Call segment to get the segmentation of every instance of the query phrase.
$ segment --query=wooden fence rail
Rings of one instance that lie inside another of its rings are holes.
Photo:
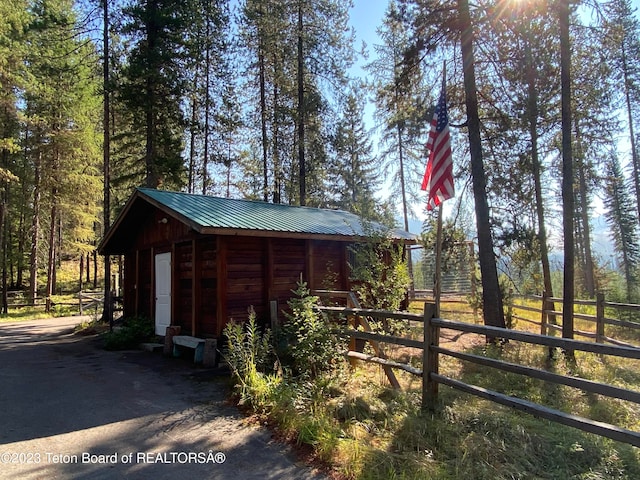
[[[422,377],[422,405],[424,409],[432,409],[438,402],[438,385],[442,384],[530,414],[592,433],[640,447],[640,433],[609,424],[581,417],[550,408],[543,405],[507,395],[441,375],[439,371],[440,356],[445,355],[466,362],[574,388],[593,393],[640,404],[640,392],[576,377],[561,375],[535,368],[440,347],[440,329],[445,329],[482,335],[488,338],[518,341],[541,346],[558,348],[568,351],[581,351],[636,360],[640,360],[640,348],[566,339],[520,331],[434,318],[435,306],[425,302],[423,315],[404,312],[391,312],[349,307],[322,306],[318,309],[329,315],[340,315],[350,319],[352,328],[343,333],[352,339],[347,357],[383,365],[386,371],[395,368]],[[409,322],[420,322],[424,324],[424,333],[422,341],[355,329],[363,325],[362,320],[367,324],[366,317],[371,318],[405,320]],[[381,342],[422,349],[422,369],[387,358],[380,346]],[[354,346],[355,339],[365,340],[376,345],[375,355],[369,355],[357,350]],[[392,386],[399,389],[399,384],[393,376]]]
[[[606,301],[604,294],[598,293],[595,300],[574,300],[574,305],[593,307],[595,314],[589,314],[574,312],[572,317],[595,324],[595,331],[574,330],[575,335],[593,339],[600,344],[606,342],[621,346],[633,346],[632,344],[605,335],[605,326],[610,325],[640,331],[640,322],[635,322],[614,318],[606,317],[606,308],[637,313],[640,319],[640,305],[626,304]],[[547,335],[550,330],[561,331],[562,327],[553,320],[562,316],[562,312],[544,307],[562,302],[562,298],[551,297],[544,295],[520,295],[512,296],[513,299],[533,300],[541,302],[539,307],[517,304],[512,301],[509,305],[510,310],[533,312],[538,313],[540,317],[540,321],[530,319],[517,314],[512,315],[515,319],[540,326],[541,335]]]
[[[101,308],[104,303],[104,294],[95,292],[84,292],[80,291],[78,295],[79,314],[84,316],[84,310],[93,308],[95,313],[97,314],[98,309]]]

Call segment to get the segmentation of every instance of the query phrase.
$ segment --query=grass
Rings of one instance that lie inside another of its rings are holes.
[[[53,306],[50,312],[46,312],[44,305],[29,306],[14,308],[10,305],[8,314],[0,314],[0,323],[5,322],[9,322],[35,320],[56,317],[61,317],[77,315],[79,311],[77,296],[72,294],[66,295],[53,295],[51,298]],[[93,313],[92,309],[86,313]]]
[[[640,479],[640,453],[638,449],[505,408],[489,402],[442,387],[440,404],[436,412],[421,412],[419,392],[411,388],[398,393],[383,384],[379,367],[364,365],[351,372],[346,370],[325,383],[324,387],[307,398],[308,408],[301,411],[278,408],[269,413],[277,418],[276,423],[299,442],[312,445],[318,457],[331,465],[331,471],[335,478],[378,480],[394,478],[439,480],[464,478],[475,479]],[[458,370],[465,381],[482,380],[489,387],[501,384],[501,389],[524,396],[553,398],[556,407],[570,406],[606,421],[616,420],[628,427],[638,428],[638,411],[631,406],[560,390],[545,391],[542,387],[505,376],[495,377],[487,372],[466,371],[452,361],[443,369],[448,373]]]
[[[403,391],[395,391],[389,387],[381,367],[361,362],[353,371],[345,362],[339,369],[314,381],[301,384],[287,379],[280,381],[254,409],[285,438],[311,449],[333,478],[350,480],[425,479],[441,480],[574,479],[640,479],[640,449],[535,417],[441,386],[437,409],[427,412],[421,410],[421,380],[405,372],[395,371]],[[504,393],[537,402],[553,408],[640,432],[640,409],[637,404],[585,393],[580,390],[551,384],[462,362],[443,355],[440,365],[440,374]],[[635,361],[576,352],[576,363],[566,362],[562,354],[549,361],[547,348],[511,342],[501,348],[478,345],[469,348],[472,352],[551,371],[612,384],[637,391],[640,384],[640,363]],[[447,318],[477,323],[472,313],[446,314]],[[389,355],[411,356],[411,349],[387,348]],[[523,322],[515,327],[536,332],[539,327]],[[410,334],[418,339],[422,332],[413,327]],[[447,308],[464,310],[466,306],[457,304]],[[417,311],[422,311],[422,305],[411,305]]]

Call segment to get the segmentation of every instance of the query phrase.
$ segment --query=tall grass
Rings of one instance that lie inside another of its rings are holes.
[[[251,397],[251,404],[284,437],[298,444],[308,445],[333,478],[353,480],[424,479],[442,480],[457,479],[479,480],[546,479],[640,479],[640,449],[547,421],[441,386],[438,406],[434,411],[422,412],[420,402],[420,380],[404,372],[397,372],[403,391],[390,389],[380,366],[363,363],[353,370],[345,360],[314,376],[290,374],[296,369],[286,367],[259,373],[259,381],[268,386]],[[538,381],[461,362],[449,357],[441,357],[440,372],[463,381],[542,403],[548,406],[631,429],[640,430],[640,410],[635,404],[584,393],[568,387],[551,386]],[[637,390],[640,383],[640,364],[588,354],[576,354],[576,363],[566,363],[560,354],[551,362],[545,348],[511,342],[501,348],[481,346],[475,352],[509,361],[615,384]]]

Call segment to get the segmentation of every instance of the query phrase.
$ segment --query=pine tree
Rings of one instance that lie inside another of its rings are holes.
[[[638,224],[634,214],[634,202],[628,184],[625,180],[620,163],[616,155],[611,155],[606,165],[605,188],[605,206],[607,210],[605,214],[610,230],[614,248],[619,260],[619,264],[623,270],[626,286],[627,303],[637,300],[638,274],[638,268],[640,264],[640,238],[638,230]]]
[[[356,88],[348,95],[345,108],[341,118],[337,125],[333,144],[335,152],[333,160],[329,169],[329,188],[336,206],[341,209],[360,214],[364,218],[372,220],[381,220],[378,213],[377,203],[374,194],[380,184],[380,163],[373,154],[373,147],[368,133],[363,122],[364,103],[366,96],[362,88]]]
[[[189,27],[185,13],[186,2],[171,0],[140,0],[124,10],[126,21],[122,31],[132,40],[133,46],[129,52],[120,89],[120,95],[131,116],[131,128],[140,135],[144,134],[145,146],[142,159],[145,166],[144,183],[147,187],[156,188],[163,185],[169,188],[180,188],[185,182],[184,168],[182,156],[185,120],[181,109],[182,93],[184,89],[183,61],[185,52],[184,38]]]
[[[419,183],[409,181],[417,171],[424,168],[424,134],[428,126],[426,101],[427,96],[421,64],[416,64],[409,67],[403,64],[403,57],[410,44],[410,37],[405,24],[405,18],[411,15],[396,1],[391,1],[389,5],[378,33],[384,43],[374,47],[377,58],[367,66],[367,70],[374,75],[376,114],[376,120],[381,123],[383,149],[381,154],[386,171],[391,173],[393,189],[391,193],[393,197],[402,199],[402,209],[405,229],[409,230],[409,200],[416,199]]]
[[[633,9],[629,0],[611,0],[605,4],[606,20],[604,24],[603,45],[607,52],[607,65],[611,65],[613,76],[613,81],[622,86],[621,94],[625,110],[631,149],[631,161],[632,179],[636,200],[636,211],[640,219],[640,155],[638,148],[636,134],[638,127],[637,123],[640,112],[640,65],[637,61],[640,57],[640,22],[636,16],[637,11]]]
[[[99,138],[96,129],[99,116],[100,100],[98,96],[97,55],[92,43],[83,37],[76,27],[76,13],[70,0],[42,0],[32,6],[33,18],[29,26],[30,49],[28,58],[29,72],[34,80],[25,91],[25,114],[31,134],[27,146],[28,157],[32,163],[35,176],[32,219],[33,246],[31,256],[31,293],[35,297],[38,271],[38,246],[40,225],[46,226],[47,268],[47,308],[56,284],[56,266],[62,255],[81,255],[92,248],[94,232],[93,226],[98,220],[100,195]]]
[[[20,132],[19,115],[16,92],[20,89],[23,83],[24,71],[23,57],[24,53],[24,29],[27,21],[26,4],[21,2],[1,2],[0,7],[0,86],[0,156],[0,256],[1,282],[0,313],[7,313],[8,307],[7,297],[9,264],[15,255],[10,239],[13,225],[21,203],[12,201],[21,190],[17,175],[18,171],[19,134]]]
[[[254,119],[262,145],[264,198],[272,197],[273,201],[294,204],[321,205],[325,200],[324,187],[330,126],[342,90],[346,84],[346,72],[353,60],[352,35],[347,25],[349,3],[332,0],[298,0],[290,3],[261,0],[246,0],[243,10],[243,32],[250,61],[249,76],[253,102],[252,107]]]
[[[295,134],[290,118],[294,108],[293,98],[295,73],[289,60],[295,56],[295,48],[290,39],[289,4],[268,0],[246,0],[242,8],[241,27],[241,40],[245,46],[244,53],[247,59],[246,82],[243,89],[248,95],[249,117],[248,125],[257,132],[254,137],[259,138],[261,162],[262,192],[262,200],[280,203],[288,200],[285,193],[286,171],[292,171],[293,164],[285,165],[285,161],[294,157],[290,140]]]

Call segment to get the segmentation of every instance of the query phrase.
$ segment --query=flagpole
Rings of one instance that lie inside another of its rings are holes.
[[[436,249],[434,292],[435,308],[435,315],[438,319],[440,316],[440,308],[442,289],[441,281],[442,259],[443,214],[443,207],[441,202],[438,207],[437,233],[436,236]],[[443,61],[442,86],[442,90],[444,93],[446,86],[446,61]]]
[[[443,213],[442,203],[438,207],[437,231],[436,238],[436,247],[435,270],[435,276],[433,292],[435,304],[435,314],[436,318],[440,318],[440,305],[442,289],[441,282],[442,257]]]
[[[427,146],[429,152],[425,174],[423,178],[421,189],[428,191],[427,204],[427,211],[437,207],[438,211],[436,242],[436,256],[433,292],[436,312],[436,316],[440,316],[440,304],[442,291],[441,280],[443,240],[443,213],[442,202],[454,196],[454,182],[448,118],[446,104],[446,62],[443,62],[442,87],[439,99],[434,111]]]

